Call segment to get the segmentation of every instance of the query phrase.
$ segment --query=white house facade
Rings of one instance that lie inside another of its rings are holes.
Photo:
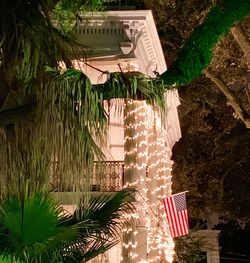
[[[131,217],[131,224],[124,228],[121,243],[110,251],[94,262],[130,263],[157,262],[173,262],[174,244],[169,232],[168,225],[162,203],[162,198],[171,194],[171,171],[172,167],[171,152],[174,144],[181,136],[177,108],[179,104],[179,99],[176,91],[170,91],[165,93],[165,115],[156,107],[147,105],[145,101],[119,100],[113,100],[106,105],[109,109],[109,130],[106,147],[102,147],[108,161],[96,164],[92,182],[92,191],[113,191],[120,190],[124,187],[136,187],[138,191],[135,198],[136,211]],[[107,77],[106,72],[131,71],[139,71],[153,78],[167,70],[161,46],[151,11],[112,11],[92,14],[78,24],[75,30],[77,39],[91,48],[91,55],[87,62],[77,60],[76,64],[88,75],[92,83],[100,83],[105,81]],[[72,209],[74,201],[69,198],[64,204],[66,208]]]

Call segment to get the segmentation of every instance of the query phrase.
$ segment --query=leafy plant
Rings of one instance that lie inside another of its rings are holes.
[[[83,15],[87,12],[91,12],[98,11],[102,10],[105,4],[112,1],[113,0],[83,0],[85,1],[79,0],[61,0],[60,2],[59,0],[53,11],[55,17],[58,21],[63,32],[67,33],[71,33],[73,28],[75,27],[78,22],[79,21],[83,20]]]
[[[196,263],[201,262],[202,259],[204,259],[204,255],[202,255],[201,248],[204,243],[203,239],[195,234],[195,231],[192,231],[191,235],[179,237],[178,239],[175,239],[175,250],[174,263]]]
[[[86,262],[99,254],[104,252],[119,242],[122,224],[126,221],[126,215],[133,211],[133,206],[129,198],[134,191],[130,189],[107,195],[101,195],[98,197],[92,197],[88,203],[81,201],[73,215],[65,214],[60,206],[57,205],[47,194],[41,193],[34,193],[29,195],[9,198],[2,202],[0,213],[0,254],[4,262],[21,262],[33,263],[60,262]]]

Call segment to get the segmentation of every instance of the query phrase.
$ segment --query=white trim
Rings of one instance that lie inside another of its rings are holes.
[[[111,36],[111,32],[109,28],[114,28],[119,31],[119,27],[128,32],[128,36],[127,43],[132,43],[129,41],[138,41],[135,43],[134,52],[135,56],[138,60],[140,68],[139,70],[144,73],[153,76],[152,70],[156,70],[161,74],[167,69],[161,45],[158,35],[156,27],[154,21],[152,13],[150,10],[135,10],[131,11],[118,11],[98,12],[88,15],[83,16],[87,19],[77,25],[79,28],[83,26],[90,27],[105,27],[106,29],[100,36],[102,39],[105,34],[105,37]],[[124,57],[125,59],[127,54],[126,53]],[[158,64],[156,69],[155,64]],[[124,43],[126,41],[120,41]]]
[[[85,41],[95,49],[104,50],[100,54],[98,53],[91,59],[94,63],[103,64],[109,68],[109,64],[113,65],[124,62],[127,63],[134,62],[138,65],[136,70],[155,78],[154,70],[161,74],[167,70],[167,68],[158,34],[152,13],[150,10],[134,10],[132,11],[118,11],[98,12],[86,15],[84,20],[78,24],[78,28],[75,30],[80,34],[77,34],[83,43]],[[167,132],[167,136],[166,140],[170,149],[172,149],[174,143],[180,139],[181,135],[177,107],[180,103],[177,90],[167,92],[166,100],[167,112],[165,121]],[[118,65],[116,70],[119,70]]]

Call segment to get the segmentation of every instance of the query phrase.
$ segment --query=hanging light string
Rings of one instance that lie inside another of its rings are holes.
[[[165,142],[167,136],[166,132],[161,126],[161,120],[155,110],[144,102],[132,101],[127,101],[129,109],[125,117],[124,123],[125,133],[125,145],[130,145],[125,150],[125,159],[131,160],[125,164],[126,171],[134,171],[134,180],[125,184],[125,187],[137,186],[139,196],[143,199],[143,206],[141,210],[145,219],[145,224],[148,230],[148,258],[146,262],[155,262],[159,260],[164,256],[169,262],[173,262],[174,248],[172,236],[165,234],[170,232],[166,223],[166,218],[161,200],[166,195],[171,194],[171,167],[173,162],[169,160],[170,150],[166,147]],[[136,247],[137,243],[135,241],[134,246],[134,251],[129,254],[134,258],[137,258]],[[134,228],[131,232],[135,238],[138,231]],[[139,218],[140,211],[136,211],[137,215],[136,217]],[[128,244],[124,243],[124,246],[128,247]],[[148,176],[145,174],[147,169]],[[147,205],[145,207],[144,201]]]

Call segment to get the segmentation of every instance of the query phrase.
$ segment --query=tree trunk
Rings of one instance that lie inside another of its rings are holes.
[[[215,83],[217,87],[221,90],[226,97],[229,103],[234,110],[236,115],[238,116],[248,129],[249,127],[250,129],[250,117],[248,113],[244,110],[237,98],[231,90],[223,81],[219,79],[210,72],[207,70],[204,71],[204,72],[207,78],[208,78],[213,82]]]
[[[250,43],[247,37],[242,30],[235,26],[233,27],[232,27],[230,31],[233,36],[235,40],[238,44],[242,50],[246,59],[246,62],[249,69],[250,69]]]

